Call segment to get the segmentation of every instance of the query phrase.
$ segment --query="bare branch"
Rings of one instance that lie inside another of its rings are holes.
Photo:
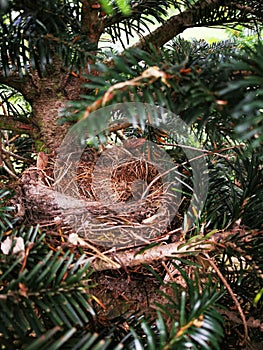
[[[162,244],[162,245],[153,247],[142,252],[141,253],[139,249],[135,250],[122,252],[115,254],[111,253],[111,258],[114,260],[112,264],[110,263],[95,257],[88,259],[89,260],[94,260],[91,264],[95,271],[100,271],[109,269],[113,269],[130,266],[130,267],[142,264],[149,264],[155,261],[165,260],[173,256],[180,257],[185,256],[191,254],[198,254],[202,251],[207,251],[213,249],[213,243],[209,242],[205,242],[201,244],[195,245],[183,245],[182,241],[173,243],[169,244]],[[116,267],[116,261],[118,262]]]
[[[138,42],[132,47],[140,48],[146,50],[149,46],[151,44],[158,48],[162,47],[166,43],[188,28],[197,27],[210,26],[225,25],[239,22],[243,24],[253,22],[254,24],[255,19],[262,21],[262,19],[257,17],[257,12],[251,7],[243,5],[242,6],[234,2],[225,3],[222,7],[222,0],[201,0],[190,8],[173,16],[169,19],[161,26]]]

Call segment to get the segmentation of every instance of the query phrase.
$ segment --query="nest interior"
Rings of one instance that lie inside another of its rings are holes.
[[[100,162],[100,156],[93,148],[87,148],[83,153],[77,166],[77,175],[76,179],[79,196],[86,201],[90,212],[94,214],[89,222],[90,231],[88,235],[96,244],[100,244],[100,241],[111,241],[118,246],[124,246],[132,244],[139,244],[148,243],[153,239],[157,239],[163,237],[168,231],[174,221],[173,213],[178,210],[178,203],[176,203],[175,196],[171,190],[172,184],[165,184],[161,173],[151,161],[144,157],[133,152],[127,157],[122,148],[109,149],[107,152],[107,158]],[[87,232],[83,233],[87,236]]]

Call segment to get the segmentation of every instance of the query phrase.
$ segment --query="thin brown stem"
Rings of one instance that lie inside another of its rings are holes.
[[[244,341],[248,339],[249,338],[248,333],[248,328],[246,319],[244,313],[240,304],[232,289],[227,281],[214,262],[209,256],[207,253],[204,253],[204,255],[209,263],[213,268],[220,279],[228,291],[236,306],[241,318],[244,328]]]

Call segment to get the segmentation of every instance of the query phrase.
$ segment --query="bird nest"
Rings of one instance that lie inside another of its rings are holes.
[[[149,156],[150,149],[141,152],[141,144],[138,148],[135,141],[129,143],[129,147],[113,147],[105,150],[100,154],[92,148],[86,148],[72,171],[67,171],[67,176],[61,178],[56,189],[60,194],[58,200],[65,221],[78,234],[96,245],[124,247],[149,243],[153,240],[158,240],[166,236],[174,218],[174,214],[178,209],[178,199],[174,192],[174,184],[167,169],[160,168],[157,164],[160,159],[160,154]],[[73,160],[68,157],[63,165],[63,169],[69,169],[69,163]]]
[[[33,224],[38,224],[43,227],[60,227],[64,233],[75,233],[95,245],[106,247],[130,247],[149,243],[167,238],[181,226],[182,220],[181,212],[185,209],[185,203],[189,205],[189,201],[181,197],[179,174],[174,160],[170,157],[166,158],[164,151],[159,151],[159,147],[153,147],[143,139],[131,139],[118,146],[105,147],[102,152],[90,147],[75,154],[66,152],[56,162],[54,170],[50,163],[46,168],[33,167],[26,170],[21,179],[24,205],[28,223]],[[171,170],[176,168],[176,174]]]

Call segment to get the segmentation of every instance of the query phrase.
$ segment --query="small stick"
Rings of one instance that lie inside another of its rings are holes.
[[[244,341],[248,339],[249,338],[248,333],[248,328],[247,324],[246,319],[241,306],[232,289],[229,284],[220,271],[216,265],[207,253],[205,254],[204,254],[206,258],[209,263],[213,268],[221,280],[228,291],[234,302],[240,315],[241,319],[243,323],[244,329]]]

